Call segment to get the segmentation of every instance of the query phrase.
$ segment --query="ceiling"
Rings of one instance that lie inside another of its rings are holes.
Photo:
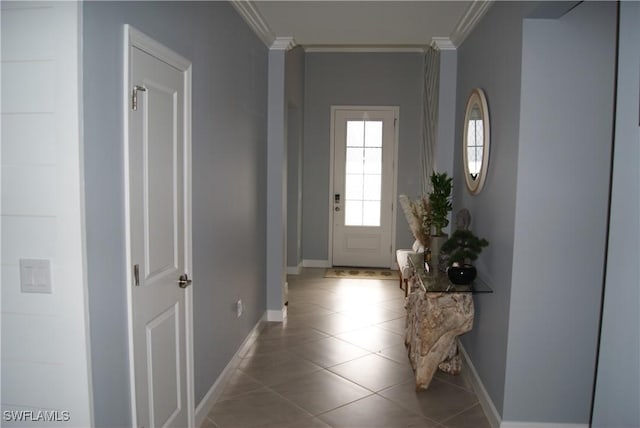
[[[308,50],[410,50],[423,49],[426,45],[436,44],[442,49],[452,49],[459,45],[492,3],[486,0],[448,1],[415,0],[409,1],[325,0],[310,1],[306,0],[271,1],[267,0],[237,0],[232,3],[247,22],[268,46],[284,41],[304,46]]]

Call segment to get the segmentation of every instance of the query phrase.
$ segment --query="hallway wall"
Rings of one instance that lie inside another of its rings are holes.
[[[557,19],[528,19],[524,22],[517,188],[514,247],[503,420],[585,424],[589,422],[595,370],[605,255],[612,137],[616,35],[616,5],[612,2],[584,2]]]
[[[564,2],[564,9],[537,2],[496,2],[458,50],[458,78],[457,141],[461,141],[464,107],[471,88],[482,87],[487,95],[491,126],[491,150],[487,180],[481,193],[472,197],[466,190],[462,173],[461,145],[456,146],[456,178],[454,182],[454,210],[464,207],[471,211],[473,231],[491,242],[476,263],[480,276],[493,288],[494,294],[477,296],[475,327],[462,340],[503,423],[588,423],[595,362],[600,298],[603,278],[613,104],[615,45],[615,2],[585,2],[572,9],[573,3]]]
[[[522,21],[536,6],[530,2],[495,2],[458,50],[456,132],[454,151],[454,162],[453,213],[462,208],[470,209],[472,217],[471,229],[479,236],[486,238],[490,243],[475,264],[480,278],[486,281],[494,291],[491,295],[479,295],[474,298],[476,314],[473,331],[464,336],[462,340],[497,410],[501,415],[503,407],[507,341],[514,239],[520,99],[520,86],[522,43]],[[471,196],[466,189],[463,173],[461,141],[465,106],[471,90],[476,87],[482,88],[486,93],[490,117],[491,147],[489,165],[485,186],[480,194]]]
[[[592,427],[597,428],[623,428],[640,426],[640,310],[640,288],[638,281],[640,270],[640,194],[638,186],[640,182],[640,68],[638,49],[640,43],[640,2],[620,2],[620,34],[615,132],[609,240],[600,347]]]
[[[32,412],[35,419],[41,410],[58,410],[59,426],[88,426],[92,425],[91,364],[89,353],[86,274],[84,260],[84,220],[83,215],[81,111],[77,103],[81,95],[81,5],[76,2],[3,2],[1,6],[2,112],[2,188],[1,311],[2,364],[1,369],[2,427],[30,425],[29,413],[22,413],[23,422],[5,412]],[[21,281],[30,275],[21,273],[20,262],[23,258],[49,261],[51,293],[22,292]]]
[[[123,26],[126,22],[192,61],[193,92],[193,260],[195,405],[202,400],[247,335],[265,311],[265,270],[267,63],[267,49],[227,2],[166,2],[88,2],[84,3],[83,58],[84,88],[85,172],[88,272],[96,426],[126,426],[131,424],[125,295],[124,225],[122,97]],[[245,314],[236,318],[235,303],[239,298],[245,303]]]
[[[328,255],[330,176],[330,109],[331,105],[399,106],[399,142],[397,164],[397,192],[415,197],[420,195],[420,158],[419,145],[422,120],[422,79],[423,55],[419,53],[318,53],[308,52],[305,56],[305,104],[303,170],[303,259],[327,261]],[[396,209],[396,243],[399,248],[409,248],[413,240],[401,209]]]

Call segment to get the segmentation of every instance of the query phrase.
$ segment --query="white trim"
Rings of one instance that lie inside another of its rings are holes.
[[[328,268],[332,267],[331,262],[328,260],[320,260],[304,259],[302,263],[302,266],[306,268]]]
[[[192,123],[192,67],[190,63],[185,72],[184,90],[186,101],[184,107],[184,123],[189,125],[185,127],[185,139],[183,159],[185,171],[188,171],[184,181],[184,191],[185,255],[185,273],[191,277],[193,284],[197,284],[197,278],[193,275],[192,234]],[[190,424],[195,422],[195,389],[194,352],[193,293],[194,285],[185,289],[185,310],[186,340],[187,402],[189,407],[188,420]]]
[[[85,186],[80,184],[79,189],[80,229],[81,245],[83,296],[84,309],[83,309],[85,322],[84,327],[85,353],[84,358],[86,362],[88,395],[89,417],[90,424],[95,425],[95,417],[94,390],[91,351],[91,335],[89,294],[87,241],[86,212],[86,199]],[[83,2],[78,2],[73,12],[77,23],[76,34],[77,45],[75,54],[77,62],[76,66],[77,72],[78,121],[77,126],[78,131],[79,169],[79,179],[83,184],[85,179],[84,146],[84,110],[83,93],[84,71],[82,65],[83,40],[82,35],[84,26],[83,15]]]
[[[237,368],[241,360],[241,357],[249,347],[251,347],[259,335],[262,328],[262,323],[266,318],[266,312],[255,325],[249,333],[234,355],[206,394],[196,408],[195,413],[195,425],[191,426],[201,427],[208,414],[223,391],[232,374]]]
[[[439,50],[456,50],[456,47],[449,37],[433,37],[432,40],[431,46]]]
[[[465,39],[492,5],[494,0],[473,0],[457,24],[449,38],[455,46],[459,47]]]
[[[269,48],[271,50],[283,50],[287,51],[291,49],[297,45],[292,37],[276,37],[275,39]]]
[[[426,47],[421,45],[419,46],[393,46],[359,45],[311,45],[309,46],[304,46],[304,51],[307,53],[425,53]]]
[[[287,309],[285,305],[281,310],[267,310],[266,313],[266,321],[271,322],[283,322],[286,318]]]
[[[556,423],[527,422],[511,422],[507,421],[502,423],[499,428],[589,428],[589,424],[578,424]]]
[[[276,39],[275,35],[269,26],[254,5],[252,1],[248,0],[231,0],[230,3],[248,25],[267,47],[270,47]]]
[[[295,266],[287,266],[287,274],[290,275],[300,275],[301,272],[303,267],[303,263],[302,262]]]
[[[122,98],[123,104],[122,108],[123,116],[124,172],[124,185],[125,255],[127,275],[125,275],[125,279],[127,311],[127,326],[129,367],[129,385],[131,420],[133,426],[137,426],[137,412],[135,388],[135,373],[134,369],[135,365],[133,333],[133,306],[131,290],[133,285],[131,276],[128,272],[131,265],[132,256],[131,252],[130,191],[130,186],[128,172],[130,168],[129,151],[129,110],[130,106],[129,95],[130,80],[129,75],[130,56],[129,53],[131,44],[130,37],[130,30],[129,25],[124,24],[123,51],[123,94]]]
[[[328,258],[327,262],[329,267],[333,267],[333,221],[334,199],[333,190],[334,192],[334,173],[335,151],[334,147],[335,145],[335,114],[336,106],[331,105],[330,110],[330,131],[329,142],[330,146],[329,169],[328,207],[328,235],[327,244]]]
[[[476,394],[489,423],[492,428],[497,428],[501,427],[501,417],[492,400],[471,360],[462,343],[458,339],[458,347],[463,357],[464,362],[470,373],[467,377],[471,384],[473,389]]]
[[[130,219],[131,209],[129,201],[130,195],[129,170],[129,118],[130,100],[129,91],[131,87],[130,76],[130,48],[135,47],[172,66],[184,73],[184,165],[187,173],[184,185],[185,198],[184,203],[184,212],[186,225],[185,232],[185,269],[188,274],[192,274],[192,232],[190,223],[192,195],[191,164],[192,160],[191,143],[192,71],[191,62],[128,24],[124,24],[123,65],[123,121],[125,222],[125,250],[126,266],[132,266]],[[194,396],[195,392],[193,346],[193,287],[189,287],[185,292],[185,341],[187,404],[187,421],[190,426],[194,426],[195,416]],[[133,426],[137,425],[135,382],[135,363],[134,352],[132,280],[131,275],[126,275],[127,323],[129,350],[129,367],[130,399],[132,420]]]
[[[396,254],[397,222],[398,204],[399,206],[397,188],[399,165],[399,134],[400,118],[399,116],[401,107],[397,106],[394,109],[394,129],[395,133],[394,138],[394,160],[392,168],[393,168],[393,177],[391,201],[392,206],[391,221],[391,247],[389,268],[392,269],[397,262]]]

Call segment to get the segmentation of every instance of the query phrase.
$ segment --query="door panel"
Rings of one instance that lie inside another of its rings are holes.
[[[178,259],[180,251],[178,244],[179,226],[178,222],[179,204],[177,190],[178,178],[177,154],[178,136],[174,131],[177,127],[176,115],[179,107],[174,93],[171,89],[161,88],[147,80],[146,88],[147,100],[147,108],[143,110],[143,140],[144,160],[143,175],[145,171],[144,185],[145,253],[145,266],[149,276],[161,275],[178,269]]]
[[[184,119],[185,99],[185,74],[168,64],[135,47],[130,47],[130,77],[132,86],[138,85],[138,109],[129,111],[129,210],[131,263],[139,267],[139,284],[132,288],[132,320],[136,415],[138,426],[188,426],[187,394],[186,343],[187,326],[185,290],[178,286],[178,278],[187,271],[185,240],[188,220],[185,216],[185,182],[187,172],[184,167],[185,139]]]
[[[332,254],[332,265],[340,266],[390,267],[392,261],[391,252],[393,201],[395,175],[394,166],[396,109],[361,110],[352,108],[333,108],[334,179]]]
[[[180,375],[180,352],[166,352],[167,350],[176,349],[180,346],[180,315],[179,305],[175,304],[147,324],[146,331],[146,348],[149,352],[147,372],[149,381],[150,401],[149,406],[151,410],[150,415],[150,426],[167,426],[169,421],[176,419],[181,410],[183,398],[179,386],[181,382]],[[168,375],[164,372],[168,367],[170,371]]]

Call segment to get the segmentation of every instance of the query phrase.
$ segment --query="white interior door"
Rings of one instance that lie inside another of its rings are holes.
[[[131,329],[133,352],[135,395],[135,414],[138,427],[188,426],[191,418],[188,372],[188,360],[191,356],[187,349],[190,325],[190,281],[187,276],[190,265],[188,246],[190,225],[189,194],[189,171],[185,166],[188,144],[185,119],[185,104],[190,101],[185,96],[187,73],[132,45],[129,49],[129,79],[132,97],[129,109],[128,170],[128,213],[130,249],[132,272],[131,299]]]
[[[392,243],[393,197],[395,185],[394,157],[395,153],[397,108],[360,109],[334,107],[332,111],[334,159],[334,167],[332,208],[333,222],[332,249],[332,265],[337,266],[390,267],[392,262]]]

